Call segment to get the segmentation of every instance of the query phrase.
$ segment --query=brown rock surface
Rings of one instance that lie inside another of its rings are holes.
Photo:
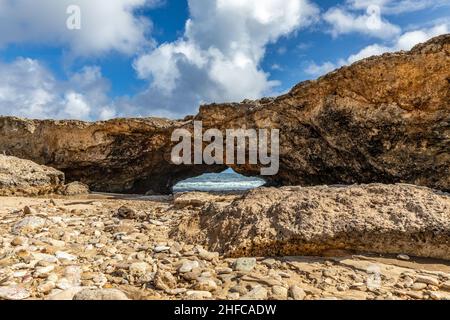
[[[276,176],[265,177],[268,182],[279,185],[305,185],[371,183],[409,183],[450,191],[450,35],[446,34],[417,46],[409,52],[401,52],[369,58],[338,70],[316,80],[300,83],[287,94],[280,97],[240,103],[203,106],[194,120],[202,120],[205,128],[276,128],[280,129],[280,171]],[[188,117],[185,122],[160,119],[118,119],[105,122],[89,123],[77,121],[39,121],[5,117],[0,119],[0,151],[62,170],[69,181],[78,180],[89,185],[93,191],[145,193],[150,190],[157,192],[169,192],[176,182],[202,173],[223,171],[224,166],[176,166],[170,163],[170,137],[173,129],[180,127],[191,128],[193,119]],[[241,165],[232,168],[245,175],[260,175],[259,165]]]
[[[55,193],[63,187],[64,183],[64,174],[58,170],[48,167],[39,165],[31,161],[8,156],[0,155],[0,196],[17,195],[24,195],[28,196]]]
[[[204,206],[197,220],[190,217],[174,229],[173,235],[183,240],[192,239],[208,246],[210,250],[220,252],[230,256],[275,256],[318,255],[331,250],[351,250],[369,252],[397,254],[401,253],[413,256],[450,260],[450,195],[422,187],[407,185],[388,185],[374,184],[344,187],[337,186],[303,187],[263,188],[254,190],[229,205],[220,205],[213,203]]]
[[[160,193],[168,193],[176,182],[206,172],[215,172],[224,170],[224,166],[175,166],[170,161],[171,146],[170,141],[172,130],[177,127],[182,126],[180,122],[161,119],[148,118],[144,119],[116,119],[111,121],[90,123],[79,121],[30,120],[11,117],[0,117],[0,151],[26,159],[30,159],[40,164],[48,165],[63,171],[68,181],[80,181],[88,185],[94,191],[125,193],[140,193],[144,194],[149,191]]]
[[[280,128],[280,170],[278,175],[265,179],[277,185],[306,185],[372,183],[408,183],[450,191],[450,33],[415,47],[412,51],[387,54],[362,60],[348,67],[344,67],[317,80],[300,83],[287,94],[274,99],[265,99],[237,104],[220,104],[201,107],[197,120],[202,120],[205,127],[234,128]],[[259,175],[259,166],[232,166],[238,172],[247,175]]]

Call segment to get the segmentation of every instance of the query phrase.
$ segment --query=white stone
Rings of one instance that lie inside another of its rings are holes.
[[[187,261],[182,264],[183,265],[179,268],[179,272],[182,273],[186,273],[190,272],[194,269],[199,268],[199,264],[198,261]]]
[[[154,252],[158,253],[165,252],[170,250],[170,247],[166,246],[157,246],[154,248]]]
[[[61,251],[57,251],[55,254],[55,255],[58,260],[75,261],[77,258],[77,256],[70,254],[66,252]]]
[[[196,291],[192,290],[186,292],[186,296],[190,299],[199,300],[204,299],[208,299],[212,298],[212,294],[210,292],[206,291]]]
[[[21,287],[15,286],[10,286],[8,287],[0,287],[0,298],[6,300],[22,300],[26,299],[30,297],[30,292],[26,289]]]

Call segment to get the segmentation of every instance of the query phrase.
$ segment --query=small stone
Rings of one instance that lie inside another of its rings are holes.
[[[288,289],[284,287],[280,286],[273,286],[272,289],[272,293],[271,298],[275,300],[286,300],[288,296]]]
[[[217,274],[220,275],[230,274],[234,271],[230,268],[226,267],[215,268]]]
[[[230,287],[230,292],[233,293],[238,293],[240,295],[246,295],[248,292],[247,288],[241,285],[237,285],[235,286],[231,288]]]
[[[450,294],[445,292],[437,292],[439,291],[433,292],[435,291],[430,291],[429,294],[430,298],[434,300],[450,300]]]
[[[268,267],[272,267],[276,264],[276,260],[271,258],[270,259],[266,259],[262,261],[262,264],[266,265]]]
[[[441,287],[441,288],[445,290],[450,291],[450,280],[445,282],[444,282]]]
[[[167,271],[158,271],[155,276],[154,280],[154,286],[158,289],[163,290],[167,290],[174,289],[176,286],[177,282],[173,275],[169,272]]]
[[[260,286],[256,286],[256,287],[240,299],[243,300],[267,300],[268,296],[268,292],[267,291],[264,287]]]
[[[179,295],[187,292],[187,289],[185,288],[177,288],[175,289],[170,289],[165,291],[167,294],[172,295]]]
[[[40,261],[43,261],[51,264],[59,262],[58,261],[58,259],[53,255],[42,253],[32,253],[33,259]]]
[[[195,289],[199,291],[210,291],[208,292],[214,291],[217,289],[217,285],[215,281],[211,279],[207,278],[199,278],[197,284],[195,285]]]
[[[403,254],[400,254],[396,257],[400,260],[409,261],[410,259],[411,258],[407,255]]]
[[[212,261],[219,258],[219,253],[215,252],[215,253],[207,251],[203,249],[199,249],[199,257],[204,260],[208,261]]]
[[[433,277],[428,276],[424,276],[421,275],[417,276],[415,282],[418,283],[423,283],[432,285],[437,286],[439,286],[439,280]]]
[[[187,281],[192,281],[197,279],[200,275],[200,273],[201,273],[199,269],[194,269],[193,271],[181,274],[182,278],[186,280]]]
[[[144,262],[138,262],[130,265],[129,269],[132,276],[140,277],[144,276],[148,273],[151,268],[151,267],[148,263]]]
[[[23,246],[27,244],[28,240],[27,238],[23,237],[15,237],[11,242],[12,245],[15,246]]]
[[[73,182],[64,186],[64,191],[63,189],[62,193],[67,196],[71,196],[80,195],[89,194],[90,191],[88,186],[80,182]]]
[[[127,296],[121,291],[117,289],[85,289],[81,291],[74,295],[73,300],[129,300]]]
[[[423,299],[423,293],[421,292],[417,292],[411,291],[413,292],[408,292],[405,294],[414,299],[420,300]]]
[[[122,219],[127,219],[131,220],[136,218],[137,216],[137,214],[135,210],[126,206],[121,206],[117,211],[117,217],[121,218]]]
[[[227,294],[227,299],[230,300],[238,300],[240,298],[240,294],[236,292],[231,292]]]
[[[55,284],[53,281],[47,281],[37,287],[37,291],[41,293],[46,294],[48,293],[55,288],[56,285]]]
[[[295,300],[304,300],[306,296],[306,295],[305,291],[301,288],[295,285],[294,285],[289,288],[289,296]]]
[[[70,254],[66,252],[61,251],[57,251],[55,254],[55,255],[58,260],[74,261],[78,258],[74,255]]]
[[[212,298],[212,294],[210,292],[206,291],[196,291],[192,290],[186,292],[186,296],[190,299],[195,300],[209,299]]]
[[[26,215],[33,215],[37,214],[36,210],[28,206],[25,206],[23,209],[23,213]]]
[[[67,289],[66,289],[63,291],[53,294],[46,298],[46,300],[54,300],[58,301],[69,300],[73,300],[74,296],[84,289],[83,287],[72,287]]]
[[[44,227],[47,221],[43,218],[35,216],[28,216],[15,224],[12,229],[12,232],[16,234],[18,233],[25,232],[29,232],[37,230]]]
[[[102,274],[104,273],[100,273],[96,275],[92,280],[96,286],[101,288],[105,286],[108,281],[106,275]]]
[[[157,253],[165,252],[170,250],[170,247],[166,246],[157,246],[154,248],[154,252]]]
[[[427,288],[427,284],[425,283],[414,283],[411,287],[411,289],[415,291],[419,291],[423,290]]]
[[[178,271],[181,273],[186,273],[190,272],[194,269],[195,269],[199,268],[199,264],[198,261],[187,261],[182,264]]]
[[[34,276],[40,278],[47,278],[48,276],[55,268],[53,265],[51,265],[44,267],[40,267],[36,268],[35,273],[34,271]]]
[[[9,300],[22,300],[26,299],[30,297],[30,292],[26,289],[21,287],[15,286],[11,286],[9,287],[0,287],[0,299]]]
[[[237,271],[248,272],[252,271],[255,268],[256,264],[256,258],[240,258],[236,260],[234,264],[234,270]]]

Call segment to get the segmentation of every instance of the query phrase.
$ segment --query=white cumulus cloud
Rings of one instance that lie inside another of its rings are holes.
[[[283,1],[271,0],[189,0],[190,17],[186,24],[184,35],[175,42],[165,43],[148,53],[142,55],[135,61],[134,66],[140,78],[150,80],[149,89],[134,101],[139,105],[153,106],[153,113],[164,110],[169,113],[173,112],[181,114],[194,111],[200,103],[233,101],[245,98],[257,98],[270,92],[279,83],[269,80],[269,74],[262,70],[260,64],[265,54],[265,49],[268,44],[277,41],[280,37],[288,35],[301,28],[309,25],[318,19],[319,9],[307,0],[287,0]]]
[[[389,52],[401,51],[402,50],[407,51],[411,49],[416,45],[424,42],[436,36],[448,33],[450,29],[448,24],[440,24],[427,29],[422,29],[406,32],[399,36],[390,44],[373,44],[366,47],[356,53],[351,55],[347,58],[334,62],[327,61],[321,64],[319,64],[312,62],[306,67],[305,72],[312,76],[320,76],[344,65],[348,65],[368,57],[379,55]]]
[[[158,4],[160,0],[55,0],[17,0],[13,1],[7,0],[0,0],[0,47],[15,43],[33,43],[69,46],[72,54],[85,56],[102,53],[113,50],[128,54],[134,53],[135,50],[150,44],[146,34],[151,28],[151,22],[147,19],[135,15],[134,10],[147,6],[153,6]],[[67,9],[71,5],[77,5],[81,10],[81,30],[69,30],[66,23],[68,18]]]
[[[324,20],[331,25],[331,32],[334,37],[344,34],[359,33],[377,38],[388,39],[396,36],[402,31],[398,26],[394,25],[382,18],[380,6],[374,5],[369,5],[365,10],[367,11],[362,14],[354,13],[342,8],[330,8],[323,16]]]
[[[103,78],[99,67],[85,67],[78,72],[71,75],[67,81],[57,80],[49,69],[36,60],[27,58],[18,58],[10,63],[0,63],[0,109],[0,115],[11,115],[32,118],[54,118],[61,119],[65,118],[89,120],[111,118],[116,114],[108,96],[109,84],[107,80]]]

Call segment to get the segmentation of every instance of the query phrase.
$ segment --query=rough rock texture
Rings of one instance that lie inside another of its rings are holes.
[[[173,165],[170,161],[171,145],[170,139],[173,128],[181,126],[181,122],[172,121],[163,119],[116,119],[111,121],[90,123],[79,121],[28,120],[11,117],[2,117],[0,121],[0,152],[26,159],[30,159],[38,163],[48,165],[63,171],[68,181],[80,181],[88,185],[94,191],[125,193],[145,193],[149,192],[166,193],[171,192],[171,187],[179,181],[206,172],[215,172],[224,170],[224,166],[195,166],[181,167]]]
[[[352,250],[377,253],[408,254],[413,256],[435,258],[450,260],[450,195],[426,188],[400,184],[390,185],[373,184],[347,187],[336,186],[304,187],[262,188],[251,191],[230,205],[213,203],[206,205],[196,220],[189,217],[172,233],[182,239],[202,240],[213,251],[218,251],[230,256],[275,256],[320,255],[329,250]]]
[[[203,106],[193,120],[202,120],[205,128],[280,128],[280,171],[276,176],[265,177],[268,182],[277,185],[305,185],[371,183],[409,183],[450,191],[450,68],[450,35],[446,34],[415,47],[412,51],[396,53],[369,58],[340,69],[314,81],[300,83],[287,94],[280,97],[240,103]],[[183,122],[158,119],[119,119],[106,122],[90,123],[75,121],[35,121],[12,118],[0,118],[0,151],[54,167],[65,172],[69,181],[79,180],[87,184],[95,191],[124,192],[169,192],[177,181],[203,173],[223,170],[224,166],[175,166],[170,163],[170,136],[174,128],[183,127],[191,129],[193,117]],[[260,169],[256,164],[232,167],[244,175],[259,175]]]
[[[409,183],[450,191],[450,33],[415,47],[409,52],[392,53],[366,59],[331,73],[315,81],[300,83],[287,94],[274,99],[265,99],[237,104],[226,104],[203,106],[196,118],[203,121],[205,127],[235,128],[280,128],[280,170],[278,175],[265,179],[277,185],[306,185],[372,183]],[[239,173],[247,175],[259,174],[258,166],[234,166]]]
[[[19,159],[15,157],[0,155],[0,196],[17,195],[25,195],[29,196],[34,195],[40,195],[59,192],[64,185],[64,174],[58,170],[48,167],[39,165],[31,161]]]
[[[212,199],[210,194],[196,193],[189,196],[191,203],[184,209],[175,208],[172,197],[161,196],[143,197],[94,194],[80,197],[41,197],[37,198],[1,197],[0,205],[0,300],[37,300],[110,299],[155,300],[166,299],[175,300],[214,299],[221,300],[276,299],[316,300],[321,299],[367,300],[420,299],[437,300],[450,299],[450,265],[447,261],[409,257],[409,262],[389,255],[369,254],[354,255],[350,252],[337,251],[324,257],[257,257],[227,258],[198,244],[194,245],[169,238],[169,231],[184,219],[193,219],[199,208],[195,206],[204,200],[228,206],[238,195]],[[135,212],[134,217],[117,218],[115,213],[121,211],[125,207]],[[23,233],[15,233],[20,225]],[[24,212],[35,212],[32,217]]]

